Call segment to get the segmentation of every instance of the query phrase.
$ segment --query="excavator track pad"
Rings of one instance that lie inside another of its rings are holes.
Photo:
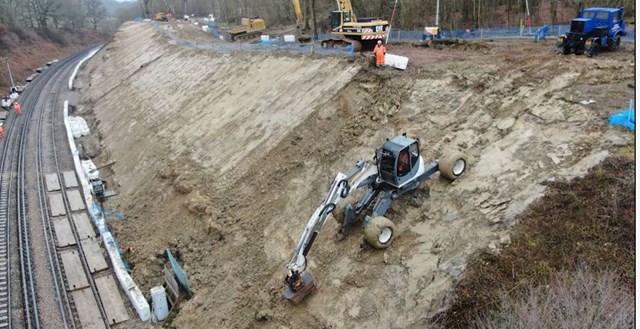
[[[286,299],[296,304],[303,300],[306,296],[310,294],[314,291],[316,287],[315,285],[313,276],[309,272],[305,272],[302,276],[301,281],[302,281],[299,289],[294,290],[293,291],[289,285],[286,286],[283,294]]]

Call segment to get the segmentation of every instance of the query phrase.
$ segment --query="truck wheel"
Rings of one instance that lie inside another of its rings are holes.
[[[564,46],[562,50],[564,55],[567,55],[571,53],[571,47],[569,46]]]
[[[612,50],[614,51],[618,51],[620,49],[621,41],[621,37],[618,35],[616,35],[611,45]]]
[[[591,58],[591,57],[595,57],[598,53],[599,49],[599,45],[598,44],[594,44],[587,50],[586,55]]]
[[[364,230],[365,238],[368,243],[374,247],[378,249],[384,249],[388,247],[393,240],[395,233],[395,226],[393,222],[387,218],[383,216],[379,216],[371,219],[367,225]]]
[[[466,171],[467,167],[467,159],[461,154],[457,153],[446,157],[440,161],[438,169],[441,175],[451,180],[455,180]]]

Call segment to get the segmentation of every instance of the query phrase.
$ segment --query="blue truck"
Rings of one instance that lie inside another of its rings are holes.
[[[616,51],[620,48],[621,37],[626,35],[625,24],[623,17],[623,8],[600,8],[596,7],[580,10],[578,17],[572,20],[570,27],[570,31],[565,35],[558,37],[557,47],[561,49],[562,53],[566,55],[572,53],[579,55],[586,53],[587,57],[592,57],[598,54],[601,49],[608,49]]]

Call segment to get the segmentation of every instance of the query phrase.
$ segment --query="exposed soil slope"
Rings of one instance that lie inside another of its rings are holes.
[[[109,201],[106,207],[126,213],[126,221],[110,221],[123,248],[132,247],[133,277],[145,289],[161,283],[162,253],[167,245],[178,251],[197,295],[185,304],[173,322],[178,328],[224,328],[281,327],[323,328],[328,327],[371,328],[424,327],[431,315],[448,304],[451,287],[461,276],[469,259],[479,250],[508,243],[509,230],[518,214],[545,191],[542,183],[552,177],[578,176],[607,156],[610,146],[630,143],[631,137],[621,130],[607,126],[606,117],[633,97],[634,90],[626,86],[633,78],[633,49],[628,45],[619,53],[604,53],[597,61],[577,56],[555,56],[551,43],[534,44],[528,41],[474,43],[461,48],[424,50],[398,46],[388,51],[407,54],[419,64],[406,72],[364,68],[340,59],[237,54],[229,55],[173,47],[147,24],[126,24],[107,47],[96,56],[82,75],[84,107],[79,112],[96,116],[92,123],[102,136],[98,165],[116,161],[108,175],[120,195]],[[421,137],[423,156],[429,160],[458,149],[468,154],[472,169],[455,184],[437,177],[393,205],[388,217],[396,221],[400,234],[387,251],[375,251],[363,243],[361,227],[342,240],[336,239],[337,223],[330,220],[311,251],[309,268],[316,278],[319,290],[302,305],[292,306],[281,298],[285,266],[312,211],[319,204],[336,172],[348,170],[359,159],[369,159],[386,138],[406,131]],[[573,101],[594,98],[598,103],[583,107]]]

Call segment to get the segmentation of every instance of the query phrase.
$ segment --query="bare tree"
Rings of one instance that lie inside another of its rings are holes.
[[[87,19],[92,26],[94,30],[97,30],[98,23],[105,17],[106,13],[104,6],[100,0],[84,0],[84,4],[85,12]]]

